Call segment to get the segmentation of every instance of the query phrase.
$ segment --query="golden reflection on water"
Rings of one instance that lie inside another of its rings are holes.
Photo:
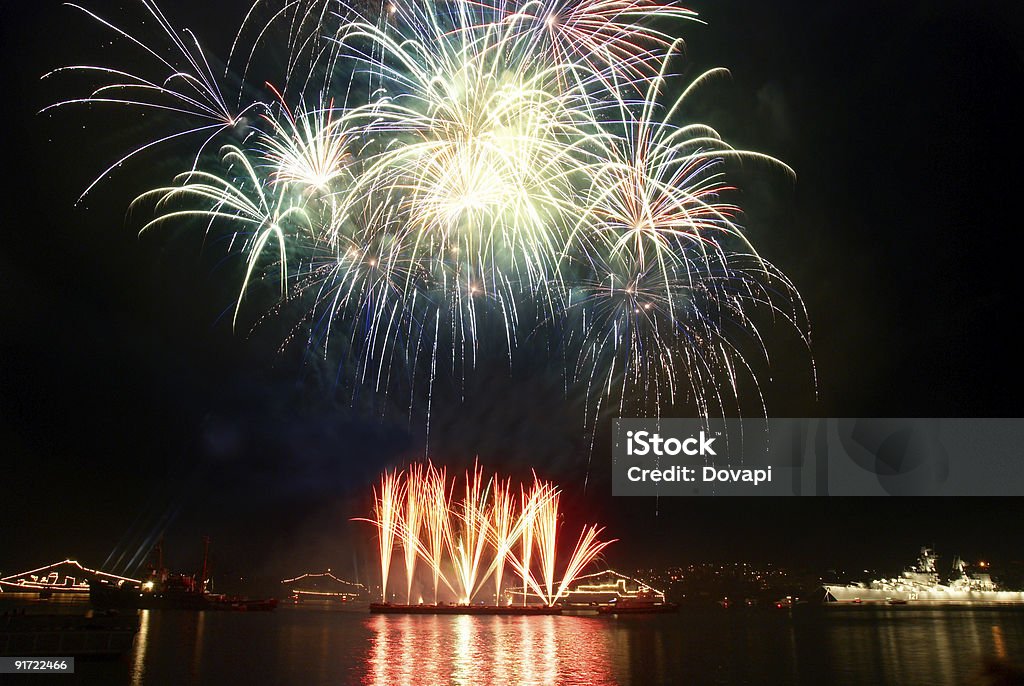
[[[1004,639],[1002,627],[998,625],[992,625],[991,629],[994,653],[995,657],[1001,660],[1006,660],[1008,656]]]
[[[145,669],[145,660],[149,639],[151,611],[147,609],[140,610],[140,623],[138,632],[136,635],[133,650],[131,673],[131,682],[132,686],[142,686]]]
[[[371,646],[367,656],[367,683],[375,686],[452,684],[578,684],[595,685],[616,683],[611,670],[606,632],[591,618],[543,616],[525,617],[480,616],[374,615],[366,619],[371,635]]]
[[[193,683],[197,681],[202,673],[203,654],[205,645],[204,636],[204,631],[207,613],[205,612],[198,612],[195,622],[194,647],[194,651],[190,665],[190,676]]]

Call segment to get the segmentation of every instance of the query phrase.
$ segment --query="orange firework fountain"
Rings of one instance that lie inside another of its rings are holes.
[[[382,584],[382,602],[371,604],[371,611],[382,612],[550,614],[559,612],[557,605],[576,579],[613,541],[598,540],[603,529],[593,525],[584,527],[566,564],[559,563],[560,492],[554,485],[534,477],[531,487],[521,486],[518,507],[511,480],[496,474],[487,479],[479,464],[466,472],[461,500],[453,501],[456,479],[449,482],[446,471],[429,463],[412,465],[405,470],[385,472],[374,492],[374,518],[365,520],[377,528]],[[405,565],[405,605],[388,603],[388,583],[393,557],[400,546]],[[429,605],[412,601],[419,561],[429,570],[434,602]],[[511,601],[502,602],[506,566],[515,571],[522,588],[523,606],[513,606]],[[493,579],[494,605],[474,605],[474,600],[489,579]],[[438,604],[438,590],[442,584],[457,601],[454,605]],[[526,603],[529,596],[537,599],[533,604]]]

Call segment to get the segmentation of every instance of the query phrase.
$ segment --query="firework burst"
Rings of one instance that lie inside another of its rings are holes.
[[[306,312],[291,337],[318,348],[342,344],[352,386],[429,397],[441,373],[470,374],[481,354],[509,357],[527,336],[546,337],[566,364],[566,378],[588,386],[588,422],[609,406],[635,405],[654,412],[689,398],[702,416],[724,411],[739,392],[739,376],[757,377],[747,340],[764,359],[757,311],[788,323],[807,341],[806,315],[793,284],[757,254],[740,225],[727,176],[731,162],[759,163],[788,177],[793,171],[768,155],[732,149],[712,127],[685,118],[686,103],[723,69],[701,75],[676,98],[671,65],[680,59],[680,42],[665,31],[698,20],[693,10],[649,0],[467,0],[349,3],[338,0],[259,0],[245,13],[227,63],[241,81],[237,99],[227,96],[196,36],[176,29],[151,0],[138,0],[157,28],[153,45],[105,18],[81,10],[146,58],[131,69],[74,65],[46,77],[85,76],[97,81],[85,95],[55,103],[117,105],[167,112],[169,129],[117,159],[99,178],[147,149],[195,140],[181,174],[166,186],[141,192],[135,203],[151,203],[157,215],[142,230],[184,221],[233,235],[230,244],[246,258],[233,319],[240,324],[246,293],[257,280],[274,279],[286,305]],[[468,582],[479,572],[481,541],[497,537],[499,558],[515,558],[509,484],[493,487],[502,517],[472,540],[429,527],[430,514],[445,497],[444,475],[429,471],[406,493],[405,546],[427,525],[427,554],[408,552],[405,563],[410,577],[419,556],[432,569],[437,589],[441,551],[452,545],[464,567],[457,584],[466,596],[478,590]],[[556,595],[546,531],[530,525],[523,536],[538,536],[544,596]],[[245,79],[262,62],[284,65],[277,85],[246,86]],[[552,504],[541,497],[537,513],[523,505],[524,516],[540,516]],[[219,137],[220,161],[203,154]],[[535,552],[529,544],[521,551],[527,569]]]

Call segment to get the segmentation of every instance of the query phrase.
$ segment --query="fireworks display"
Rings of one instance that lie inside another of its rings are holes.
[[[152,0],[139,0],[148,20],[136,32],[81,8],[109,32],[131,67],[74,65],[45,75],[87,83],[83,94],[52,105],[128,106],[157,114],[159,134],[115,159],[91,186],[143,153],[185,146],[181,173],[165,186],[141,192],[133,205],[154,209],[143,231],[174,222],[229,234],[232,248],[244,257],[234,314],[236,326],[256,282],[271,282],[282,300],[272,308],[302,313],[286,342],[298,340],[324,356],[333,345],[351,387],[429,398],[441,375],[464,379],[482,355],[512,358],[524,339],[537,339],[562,369],[567,383],[586,387],[588,418],[607,406],[658,408],[690,399],[701,416],[723,410],[738,393],[739,376],[757,377],[751,351],[767,360],[757,322],[785,320],[806,340],[806,318],[799,295],[787,278],[758,255],[740,228],[724,172],[733,162],[760,165],[791,177],[793,171],[770,156],[732,149],[711,126],[686,120],[687,103],[720,69],[679,85],[673,71],[682,61],[680,42],[664,30],[696,21],[692,10],[648,0],[373,0],[260,0],[246,11],[222,76],[193,33],[177,29]],[[406,491],[412,527],[433,508],[425,500],[443,494]],[[247,80],[274,64],[278,80],[256,85]],[[465,549],[465,579],[477,572],[479,552]],[[464,517],[478,517],[477,504],[467,501]],[[408,552],[405,563],[410,572],[418,557]],[[538,517],[552,504],[537,502]]]
[[[462,604],[471,604],[480,596],[501,605],[504,592],[516,585],[525,604],[530,596],[546,606],[554,605],[569,589],[582,572],[614,541],[599,541],[602,529],[593,525],[583,528],[567,561],[562,562],[559,553],[564,546],[559,535],[563,516],[559,508],[560,491],[553,485],[535,478],[531,486],[519,486],[518,499],[510,481],[496,474],[487,479],[480,465],[466,472],[460,499],[454,499],[457,479],[449,481],[446,470],[429,463],[383,473],[379,487],[374,489],[374,518],[369,520],[378,531],[383,603],[388,601],[392,562],[399,550],[405,565],[404,601],[408,604],[422,602],[425,596],[437,604],[439,590]],[[493,579],[493,594],[484,590]]]

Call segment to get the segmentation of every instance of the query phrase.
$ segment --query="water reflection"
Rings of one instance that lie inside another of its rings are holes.
[[[407,684],[411,686],[443,683],[466,684],[497,683],[537,684],[614,684],[609,656],[608,637],[600,623],[588,618],[545,616],[541,617],[374,615],[366,619],[371,636],[367,660],[367,683],[378,685]]]
[[[149,642],[151,611],[146,609],[140,611],[140,621],[139,630],[136,636],[133,651],[131,673],[131,682],[132,686],[140,686],[144,683],[145,663],[145,659]]]
[[[1000,660],[1006,660],[1008,656],[1003,635],[1002,627],[994,624],[991,627],[994,656]]]
[[[355,684],[616,684],[639,686],[651,683],[695,684],[796,683],[932,684],[1011,683],[1022,677],[1007,666],[1024,662],[1024,608],[808,608],[805,612],[729,611],[688,607],[678,614],[625,617],[520,617],[381,615],[300,607],[279,609],[276,613],[200,613],[180,611],[142,611],[134,649],[124,660],[83,660],[77,667],[79,683],[218,686],[230,683],[322,684],[332,686]],[[59,603],[46,606],[0,597],[0,613],[15,607],[60,613]]]
[[[851,673],[876,675],[880,683],[961,683],[977,674],[988,658],[1007,659],[1008,653],[1002,624],[1013,615],[994,610],[948,610],[934,608],[919,610],[877,610],[836,616],[828,631],[833,664]]]

